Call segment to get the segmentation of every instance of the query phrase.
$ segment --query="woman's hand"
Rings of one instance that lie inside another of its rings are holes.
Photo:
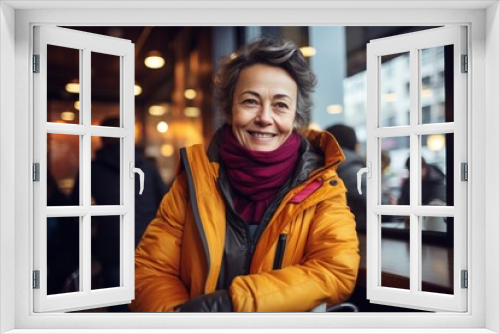
[[[212,293],[198,296],[175,308],[175,312],[233,312],[231,299],[227,290],[219,290]]]

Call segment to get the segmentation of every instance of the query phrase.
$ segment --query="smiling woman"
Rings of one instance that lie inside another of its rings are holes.
[[[228,122],[217,131],[206,154],[201,144],[181,150],[181,167],[169,192],[162,201],[156,218],[150,224],[136,252],[136,296],[130,308],[135,311],[156,312],[288,312],[307,311],[323,303],[334,305],[347,299],[354,289],[359,265],[358,243],[354,218],[346,204],[345,187],[335,171],[345,156],[330,133],[310,131],[301,135],[297,128],[305,120],[311,106],[309,95],[315,83],[315,78],[298,47],[291,42],[262,39],[246,46],[223,65],[215,80],[218,96]]]
[[[261,64],[256,64],[241,71],[234,94],[232,117],[227,122],[231,124],[232,132],[238,143],[251,150],[262,151],[271,151],[280,147],[291,134],[293,129],[296,116],[297,94],[297,85],[292,78],[284,69]]]

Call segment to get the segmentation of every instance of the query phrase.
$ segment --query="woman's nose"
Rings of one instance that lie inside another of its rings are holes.
[[[256,118],[256,122],[262,125],[268,125],[272,123],[272,106],[268,105],[264,105],[260,110]]]

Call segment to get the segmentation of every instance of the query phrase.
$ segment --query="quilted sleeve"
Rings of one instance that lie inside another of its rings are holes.
[[[184,225],[188,194],[185,172],[177,177],[168,193],[164,196],[157,212],[156,218],[151,222],[139,244],[135,256],[135,298],[130,306],[131,311],[146,312],[164,312],[173,311],[174,307],[184,303],[189,299],[189,294],[184,284],[180,279],[180,249]]]

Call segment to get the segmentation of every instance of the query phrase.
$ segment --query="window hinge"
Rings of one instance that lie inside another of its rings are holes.
[[[33,166],[33,181],[38,182],[40,181],[40,164],[38,163],[34,163]]]
[[[468,271],[466,270],[461,270],[461,288],[464,289],[468,288]]]
[[[468,56],[466,55],[461,55],[461,73],[468,73]]]
[[[40,271],[38,270],[34,270],[33,273],[33,289],[40,289]]]
[[[36,54],[34,55],[33,56],[33,73],[40,73],[40,55]]]
[[[468,181],[468,164],[466,163],[461,163],[461,181]]]

